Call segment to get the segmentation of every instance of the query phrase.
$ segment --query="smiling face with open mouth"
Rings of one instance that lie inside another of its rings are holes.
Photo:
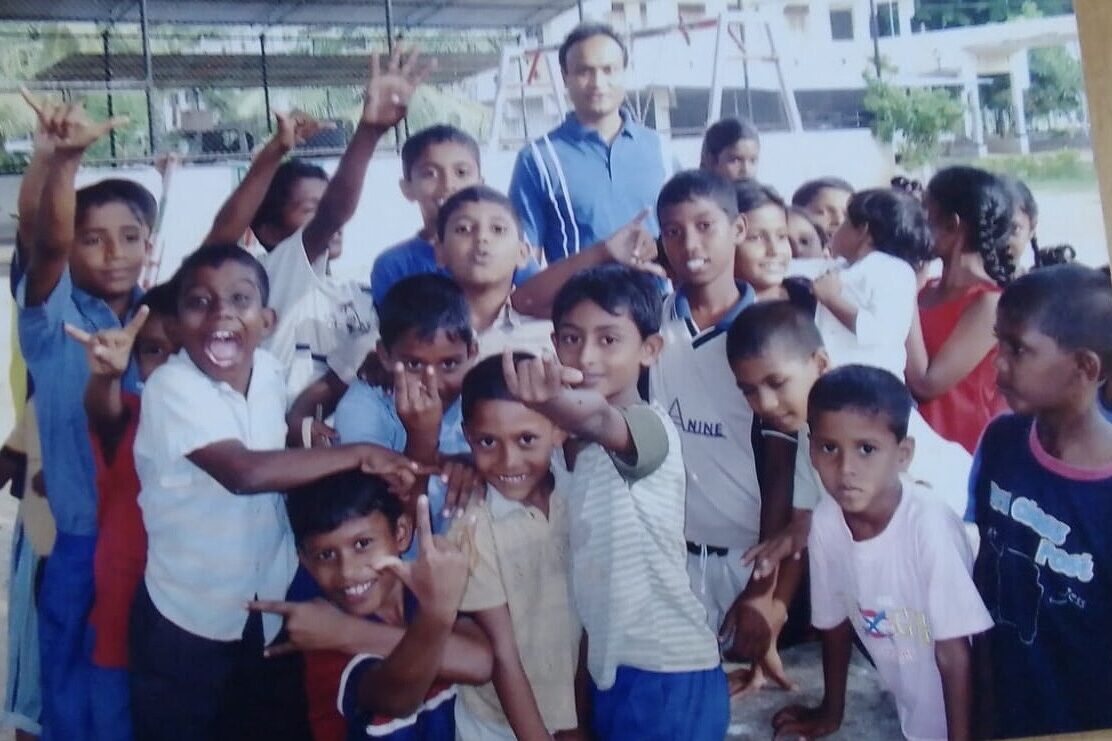
[[[200,265],[185,275],[179,301],[179,337],[192,362],[209,377],[226,383],[245,394],[253,365],[254,351],[274,327],[275,313],[264,305],[260,276],[253,267],[240,261],[227,260],[217,266]]]
[[[465,431],[476,467],[484,479],[508,499],[543,508],[541,499],[551,490],[550,471],[551,454],[559,441],[559,432],[548,418],[516,401],[485,399],[475,404],[465,424]]]

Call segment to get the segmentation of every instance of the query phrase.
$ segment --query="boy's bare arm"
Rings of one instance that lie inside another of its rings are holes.
[[[941,677],[948,735],[949,741],[966,741],[971,738],[972,726],[972,661],[970,644],[968,637],[959,637],[935,642],[935,658]]]
[[[625,459],[633,459],[636,455],[635,443],[628,425],[620,410],[598,392],[569,388],[566,384],[576,384],[582,382],[582,372],[561,366],[558,360],[548,353],[545,357],[522,360],[515,365],[512,353],[507,349],[503,354],[503,369],[508,389],[521,402],[546,416],[566,432],[591,442],[596,442],[611,452]]]
[[[775,714],[772,721],[776,738],[791,738],[804,737],[810,739],[828,735],[840,727],[843,717],[849,662],[852,649],[852,626],[847,620],[834,628],[822,631],[822,644],[824,687],[823,702],[817,707],[791,705],[782,709]]]
[[[230,439],[213,443],[187,454],[187,458],[234,494],[248,494],[288,490],[336,473],[356,469],[384,478],[394,493],[408,492],[417,476],[429,473],[428,468],[419,465],[395,452],[373,444],[360,444],[326,448],[260,451],[248,449],[240,440]]]
[[[201,244],[237,243],[250,227],[277,171],[286,155],[298,144],[322,130],[331,127],[301,113],[293,112],[287,114],[275,112],[277,130],[255,157],[243,179],[218,211],[209,233]]]
[[[316,421],[318,408],[321,418],[327,418],[334,413],[338,404],[348,387],[332,370],[328,370],[324,375],[314,381],[299,394],[287,412],[286,421],[288,430],[287,439],[287,447],[312,447],[304,445],[303,424],[306,419]],[[321,426],[313,425],[310,429],[314,444],[322,433],[328,440],[335,437],[334,431],[330,433]]]
[[[409,103],[415,91],[432,67],[419,62],[419,55],[415,52],[406,55],[397,47],[388,61],[385,71],[379,71],[380,62],[377,54],[373,56],[371,75],[365,90],[364,105],[361,119],[318,206],[316,213],[304,230],[303,241],[308,259],[312,262],[327,250],[330,240],[350,220],[360,200],[368,166],[377,143],[388,130],[404,118]]]
[[[497,607],[475,613],[475,619],[490,640],[494,658],[493,673],[493,683],[504,712],[516,738],[522,741],[545,741],[551,739],[539,710],[536,699],[521,661],[507,604]]]
[[[47,177],[53,152],[53,148],[42,124],[36,126],[32,156],[21,180],[17,204],[18,232],[17,247],[21,266],[26,266],[30,255],[29,250],[33,249],[37,227],[38,211]]]

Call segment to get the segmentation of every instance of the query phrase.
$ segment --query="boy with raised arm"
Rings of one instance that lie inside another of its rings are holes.
[[[553,466],[559,488],[569,494],[570,576],[574,601],[586,634],[593,732],[602,739],[662,738],[719,741],[725,736],[729,713],[726,680],[720,666],[717,641],[688,582],[683,528],[685,475],[678,433],[664,409],[642,403],[636,386],[641,372],[655,361],[661,349],[659,288],[652,276],[620,266],[602,266],[577,275],[560,290],[553,307],[557,357],[515,362],[511,354],[503,354],[506,384],[514,396],[573,436],[557,455]]]

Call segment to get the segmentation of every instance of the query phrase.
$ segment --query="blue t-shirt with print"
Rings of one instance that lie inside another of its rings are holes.
[[[1100,469],[1078,469],[1051,457],[1038,442],[1032,417],[1005,414],[987,427],[973,463],[968,516],[979,528],[981,542],[973,579],[996,625],[988,632],[995,699],[994,738],[1079,732],[1112,727],[1112,528],[1112,462]]]

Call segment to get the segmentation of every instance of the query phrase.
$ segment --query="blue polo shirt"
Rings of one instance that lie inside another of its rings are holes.
[[[68,323],[91,333],[121,326],[120,321],[104,301],[75,286],[67,269],[47,299],[38,306],[26,307],[26,276],[21,277],[17,286],[18,330],[21,348],[36,389],[36,403],[42,452],[43,472],[49,503],[59,531],[74,535],[94,535],[97,530],[97,496],[93,458],[89,437],[89,427],[84,405],[84,393],[90,373],[84,347],[64,334],[63,324]],[[124,390],[138,391],[138,374],[133,361],[123,379]],[[137,287],[133,289],[132,307],[140,297],[141,292]]]
[[[376,308],[380,306],[385,296],[398,281],[411,276],[432,273],[448,276],[447,271],[437,264],[434,247],[430,242],[418,235],[403,242],[386,249],[376,258],[372,267],[370,281],[373,300]],[[528,263],[523,267],[515,271],[514,285],[520,284],[541,270],[535,259],[531,256]]]
[[[556,129],[523,147],[516,161],[509,192],[529,243],[542,247],[548,262],[555,262],[601,241],[625,225],[643,209],[650,210],[644,224],[655,236],[660,231],[654,209],[659,190],[672,172],[671,163],[665,161],[661,139],[656,132],[634,121],[623,110],[621,130],[612,143],[606,143],[597,132],[582,125],[572,112]]]

